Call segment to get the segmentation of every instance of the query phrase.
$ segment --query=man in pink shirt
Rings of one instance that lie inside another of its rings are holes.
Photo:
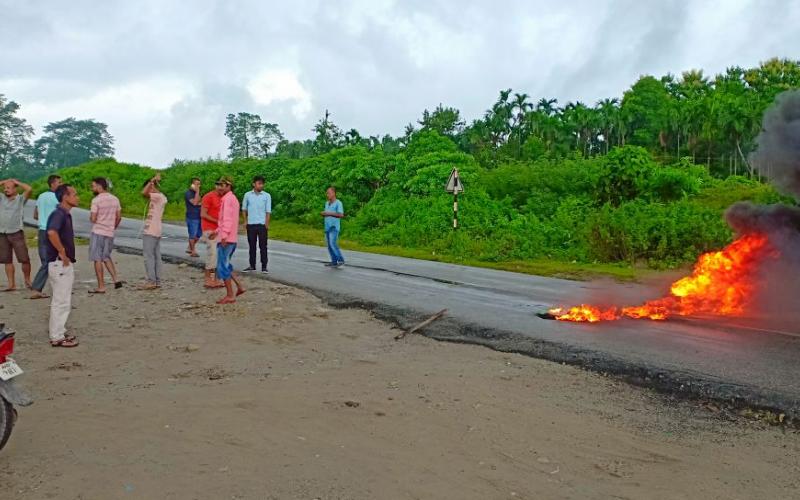
[[[238,200],[232,191],[233,183],[229,176],[222,176],[216,184],[222,194],[220,210],[218,220],[218,227],[216,231],[216,238],[218,242],[216,278],[223,280],[226,288],[227,295],[216,303],[220,304],[228,304],[235,303],[238,296],[246,292],[234,273],[231,258],[236,248],[238,240],[238,233],[240,205]],[[234,295],[232,283],[236,284],[237,290]]]
[[[89,251],[90,260],[94,263],[98,286],[89,292],[93,294],[102,294],[106,292],[104,278],[104,265],[111,275],[115,288],[118,289],[122,287],[122,282],[118,280],[117,273],[111,255],[113,247],[113,240],[115,231],[121,221],[121,206],[118,198],[108,192],[108,182],[106,178],[99,177],[92,180],[92,190],[96,195],[91,202],[90,217],[92,224]]]

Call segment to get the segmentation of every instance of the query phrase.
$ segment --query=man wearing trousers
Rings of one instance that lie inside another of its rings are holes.
[[[148,290],[154,290],[161,287],[162,269],[162,263],[160,247],[162,232],[162,220],[164,209],[167,203],[167,197],[160,192],[159,185],[161,178],[159,173],[151,179],[145,183],[141,195],[149,201],[148,209],[142,233],[144,263],[145,261],[146,283],[139,289]]]
[[[256,245],[260,251],[261,271],[264,275],[268,273],[268,232],[271,215],[271,195],[263,190],[265,181],[263,176],[255,176],[252,183],[253,190],[246,193],[243,199],[242,209],[246,222],[246,229],[249,248],[249,267],[242,272],[256,271]]]
[[[49,298],[43,292],[44,288],[48,281],[48,272],[47,249],[48,244],[47,227],[48,220],[53,211],[58,207],[59,203],[56,197],[55,192],[62,183],[61,177],[57,175],[50,175],[47,180],[49,189],[38,196],[33,216],[38,223],[38,250],[41,266],[33,280],[32,287],[33,292],[30,299],[40,299]]]
[[[67,184],[59,187],[55,194],[60,204],[49,218],[47,228],[48,244],[47,248],[48,278],[52,291],[49,327],[50,344],[54,347],[74,347],[78,345],[77,339],[73,336],[67,334],[66,324],[71,310],[71,297],[74,278],[75,248],[71,209],[78,205],[79,199],[75,188]]]
[[[327,200],[325,205],[325,209],[321,212],[324,222],[325,235],[328,249],[331,260],[330,263],[326,263],[325,266],[338,268],[344,266],[344,258],[338,244],[338,238],[341,230],[340,219],[344,217],[344,210],[342,202],[337,198],[335,188],[331,186],[327,189],[326,194]]]

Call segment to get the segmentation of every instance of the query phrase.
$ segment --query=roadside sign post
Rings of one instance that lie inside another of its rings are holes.
[[[457,168],[453,168],[446,185],[446,191],[454,195],[453,210],[453,228],[454,230],[458,229],[458,194],[464,191],[464,187],[460,180],[458,173]]]

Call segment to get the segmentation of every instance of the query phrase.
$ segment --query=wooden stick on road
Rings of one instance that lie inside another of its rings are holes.
[[[414,333],[423,328],[444,315],[447,311],[447,309],[443,309],[430,317],[424,321],[418,324],[409,330],[401,332],[394,337],[395,340],[400,340],[408,334]]]

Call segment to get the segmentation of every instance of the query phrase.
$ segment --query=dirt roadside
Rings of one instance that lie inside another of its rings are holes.
[[[53,349],[47,343],[47,301],[29,301],[24,293],[3,294],[0,315],[18,330],[17,360],[27,373],[20,380],[36,396],[36,405],[23,409],[9,446],[0,453],[0,499],[103,499],[110,498],[229,499],[516,498],[794,498],[800,486],[800,436],[795,432],[740,420],[728,423],[715,413],[571,367],[473,346],[440,343],[415,335],[395,343],[395,330],[360,310],[333,310],[305,291],[249,277],[249,291],[236,306],[214,306],[219,291],[205,292],[199,270],[167,265],[167,285],[161,292],[111,291],[103,297],[87,294],[95,279],[86,262],[78,264],[71,325],[83,343],[77,350]],[[117,255],[123,277],[134,282],[143,272],[139,256]]]

